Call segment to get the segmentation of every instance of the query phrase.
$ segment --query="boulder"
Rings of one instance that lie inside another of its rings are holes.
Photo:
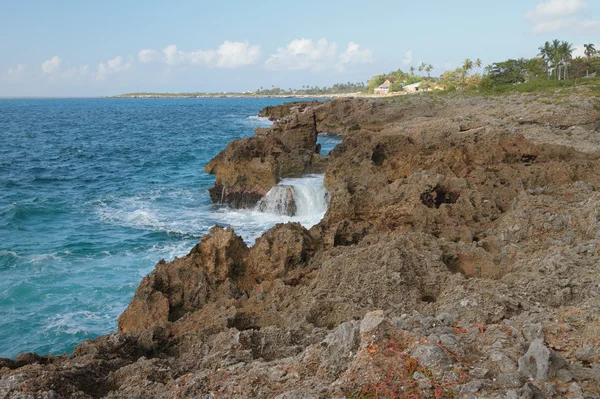
[[[519,372],[523,373],[525,376],[536,379],[536,380],[545,381],[556,376],[558,370],[559,370],[565,366],[565,361],[553,351],[545,346],[542,339],[535,339],[530,345],[524,356],[520,358],[518,362],[519,366]]]

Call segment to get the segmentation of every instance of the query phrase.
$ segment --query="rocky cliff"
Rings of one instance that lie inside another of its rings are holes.
[[[15,360],[0,360],[0,398],[247,398],[353,398],[600,398],[600,193],[600,102],[585,89],[550,94],[500,97],[442,96],[425,95],[378,100],[341,99],[265,110],[277,120],[272,128],[256,131],[256,137],[232,143],[206,167],[218,176],[214,195],[221,191],[220,201],[243,207],[252,203],[283,176],[300,174],[317,164],[326,171],[325,183],[332,197],[324,221],[308,230],[297,224],[276,225],[249,247],[230,229],[215,227],[184,258],[159,262],[152,273],[143,279],[127,310],[119,318],[119,332],[79,345],[72,356],[21,355]],[[316,132],[343,133],[343,142],[324,160],[315,161],[314,148]]]
[[[272,127],[264,128],[256,128],[254,137],[233,141],[219,154],[206,165],[205,172],[216,175],[216,183],[209,191],[212,202],[225,204],[237,208],[249,208],[255,206],[266,193],[284,177],[299,177],[306,173],[322,172],[323,168],[317,145],[316,115],[313,110],[303,106],[287,107],[287,115],[277,120]]]

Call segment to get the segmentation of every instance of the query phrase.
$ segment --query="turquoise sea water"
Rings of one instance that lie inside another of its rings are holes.
[[[269,122],[255,116],[264,106],[282,103],[281,99],[18,99],[0,101],[0,269],[0,357],[13,357],[20,352],[33,351],[43,354],[69,352],[78,342],[116,330],[117,318],[126,307],[142,277],[150,272],[157,261],[185,255],[213,224],[231,225],[250,243],[270,226],[286,219],[276,215],[259,215],[252,211],[233,211],[210,203],[207,190],[214,182],[214,177],[203,173],[203,166],[232,140],[252,135],[254,126],[269,126]],[[337,143],[335,138],[320,138],[325,153]]]

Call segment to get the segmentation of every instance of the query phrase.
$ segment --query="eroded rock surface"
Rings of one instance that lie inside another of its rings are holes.
[[[214,398],[328,398],[332,397],[495,398],[600,398],[600,195],[597,190],[600,183],[600,113],[595,99],[581,88],[561,94],[561,102],[554,104],[531,95],[492,98],[416,96],[381,100],[344,99],[271,109],[264,114],[278,119],[273,128],[257,132],[257,137],[234,142],[206,167],[218,177],[213,191],[235,206],[248,206],[280,179],[315,166],[313,135],[324,130],[344,134],[343,142],[322,163],[331,200],[324,220],[309,231],[297,224],[276,225],[249,247],[230,229],[214,227],[185,258],[159,262],[150,276],[144,278],[126,312],[119,318],[119,332],[79,345],[72,356],[39,356],[27,353],[14,360],[0,360],[0,398]]]

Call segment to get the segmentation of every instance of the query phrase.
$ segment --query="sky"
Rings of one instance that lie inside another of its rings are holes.
[[[320,0],[286,1],[210,0],[143,0],[105,0],[98,2],[75,0],[0,0],[0,97],[29,96],[102,96],[133,92],[210,92],[253,91],[261,87],[301,88],[305,85],[329,86],[337,82],[366,82],[371,76],[400,68],[406,71],[422,62],[434,65],[433,76],[458,67],[466,58],[481,59],[484,65],[510,58],[534,57],[543,43],[556,38],[569,41],[577,47],[576,55],[582,55],[583,43],[595,43],[600,50],[600,0],[506,0],[502,1],[470,0],[388,1]]]

